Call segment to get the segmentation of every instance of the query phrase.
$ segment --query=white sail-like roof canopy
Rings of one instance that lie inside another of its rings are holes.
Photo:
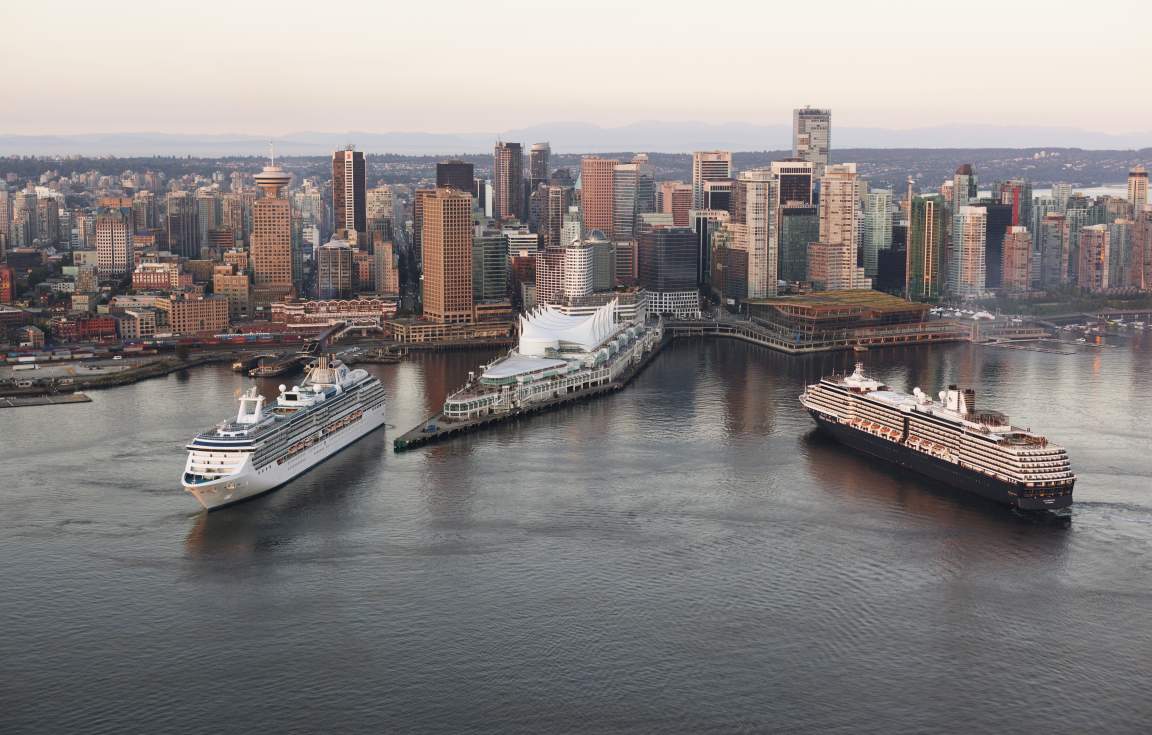
[[[544,356],[548,350],[591,353],[620,329],[614,318],[617,301],[614,299],[587,316],[568,316],[550,306],[538,307],[520,318],[520,332],[519,351],[521,355]]]

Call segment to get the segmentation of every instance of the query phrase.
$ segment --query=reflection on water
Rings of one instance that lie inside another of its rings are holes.
[[[94,403],[0,412],[0,573],[1,732],[130,732],[312,731],[530,732],[657,731],[919,732],[963,730],[987,732],[1138,732],[1146,725],[1152,654],[1152,451],[1146,418],[1152,397],[1149,337],[1135,334],[1113,348],[1077,347],[1068,355],[958,345],[874,350],[862,356],[870,371],[897,389],[935,392],[951,382],[974,384],[979,401],[1067,445],[1079,476],[1073,526],[1066,530],[1026,523],[1000,507],[859,455],[818,434],[796,401],[805,384],[852,368],[852,352],[790,357],[734,342],[693,340],[674,343],[626,391],[404,454],[391,453],[391,439],[427,417],[490,353],[419,354],[401,364],[368,366],[389,389],[389,429],[374,433],[273,493],[211,514],[200,513],[178,484],[187,438],[233,412],[234,394],[254,381],[215,365],[92,395]],[[266,396],[281,381],[257,381]]]

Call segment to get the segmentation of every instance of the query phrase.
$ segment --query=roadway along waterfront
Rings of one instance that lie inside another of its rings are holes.
[[[950,382],[975,385],[981,406],[1002,411],[1067,446],[1079,478],[1070,529],[1028,524],[999,508],[857,456],[817,434],[796,400],[804,385],[859,359],[852,351],[788,355],[734,340],[676,339],[623,391],[407,453],[391,452],[398,428],[376,432],[271,495],[207,515],[178,486],[188,438],[235,411],[235,391],[254,382],[222,363],[90,394],[92,403],[0,411],[0,626],[0,732],[101,733],[344,732],[867,732],[1126,733],[1146,730],[1152,675],[1152,453],[1147,420],[1152,398],[1152,331],[1107,338],[1113,349],[1068,345],[1069,356],[960,343],[869,350],[868,370],[896,387],[934,392]],[[498,351],[412,354],[400,364],[366,365],[390,391],[389,423],[402,430],[439,411],[445,396]],[[270,395],[280,378],[256,381]]]

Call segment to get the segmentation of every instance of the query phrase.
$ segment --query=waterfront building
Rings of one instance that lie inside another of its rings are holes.
[[[436,184],[438,188],[443,187],[454,188],[463,192],[472,193],[474,185],[474,164],[459,160],[450,160],[436,163]]]
[[[334,239],[318,248],[316,253],[317,271],[317,295],[320,300],[339,299],[346,299],[352,296],[354,280],[353,249],[348,241],[343,239]],[[351,237],[355,233],[346,233]]]
[[[229,327],[229,302],[224,296],[210,296],[183,294],[174,294],[168,297],[157,299],[156,306],[166,313],[168,329],[174,334],[184,335],[205,334],[219,334]]]
[[[1091,291],[1104,291],[1111,286],[1110,277],[1109,226],[1102,224],[1085,227],[1081,230],[1079,241],[1079,254],[1080,262],[1077,271],[1077,283],[1079,287]]]
[[[290,175],[280,167],[272,163],[255,176],[256,182],[263,195],[252,203],[251,263],[253,278],[253,299],[257,307],[261,307],[295,294],[292,240],[292,216],[290,202],[285,195],[285,190],[291,179]]]
[[[712,181],[722,181],[732,179],[732,152],[717,150],[715,151],[698,151],[693,153],[692,164],[692,182],[691,186],[692,196],[690,209],[706,209],[705,192],[705,182]]]
[[[830,144],[831,110],[806,107],[793,110],[793,157],[812,163],[815,178],[822,178],[830,160]]]
[[[354,232],[360,235],[367,233],[366,186],[366,175],[364,154],[350,145],[344,149],[334,152],[332,162],[332,192],[334,229]]]
[[[613,188],[615,168],[621,163],[614,159],[606,159],[595,156],[584,156],[581,161],[580,185],[581,189],[581,208],[584,231],[600,230],[611,238],[614,226],[614,197]]]
[[[948,220],[946,203],[943,195],[934,194],[914,197],[912,201],[907,250],[906,284],[905,291],[907,298],[915,300],[938,300],[941,296],[944,283],[944,246]]]
[[[612,300],[587,316],[567,316],[554,307],[538,307],[519,319],[519,344],[505,356],[485,366],[479,377],[472,377],[464,387],[446,399],[443,408],[444,419],[450,421],[465,420],[503,414],[610,384],[619,378],[659,344],[662,334],[661,325],[647,326],[642,322],[616,322],[616,300]]]
[[[521,144],[500,141],[495,145],[493,159],[493,216],[501,222],[515,220],[527,221],[523,191],[523,169]]]
[[[471,219],[471,194],[453,189],[438,188],[424,200],[422,245],[423,249],[423,304],[425,316],[434,321],[444,323],[466,323],[473,321],[474,311],[472,276],[473,229]]]
[[[246,273],[237,269],[235,265],[229,264],[213,266],[213,293],[226,299],[229,306],[229,319],[233,322],[248,320],[252,315],[252,306],[250,282]]]
[[[1029,290],[1032,279],[1031,275],[1032,271],[1031,264],[1033,244],[1031,235],[1026,227],[1020,226],[1011,226],[1003,239],[1001,278],[1001,286],[1005,291],[1022,292]]]

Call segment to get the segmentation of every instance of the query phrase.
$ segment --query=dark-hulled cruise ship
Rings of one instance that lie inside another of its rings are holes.
[[[850,447],[909,469],[933,479],[1015,508],[1026,511],[1063,509],[1072,505],[1075,479],[1065,448],[1049,443],[1045,437],[1011,425],[1007,417],[998,411],[976,410],[974,390],[950,386],[934,401],[917,387],[911,395],[896,391],[864,374],[862,364],[857,364],[853,375],[827,378],[807,387],[799,399],[823,430]]]

